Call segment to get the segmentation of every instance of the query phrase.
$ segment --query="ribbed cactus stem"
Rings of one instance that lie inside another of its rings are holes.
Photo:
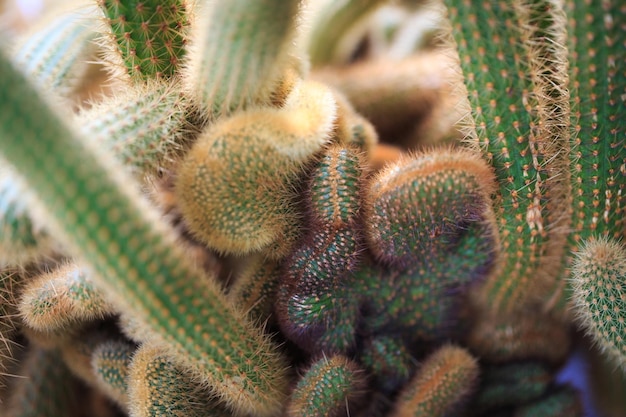
[[[105,15],[109,33],[104,34],[109,42],[108,46],[113,52],[133,81],[140,82],[156,78],[168,78],[176,74],[185,52],[186,34],[189,19],[187,2],[183,0],[174,0],[162,1],[152,0],[142,1],[98,0],[98,4]]]
[[[417,374],[400,394],[391,417],[442,417],[454,412],[462,401],[466,400],[473,391],[479,375],[479,369],[477,361],[465,349],[455,346],[449,345],[440,348],[425,360]]]
[[[139,190],[106,155],[98,155],[52,111],[2,53],[0,57],[0,72],[4,75],[0,82],[0,151],[17,167],[49,211],[51,221],[73,251],[87,261],[101,278],[98,283],[124,311],[132,312],[158,340],[163,341],[180,362],[193,369],[201,380],[211,385],[221,399],[240,411],[254,411],[261,415],[271,414],[280,406],[285,390],[285,364],[268,339],[249,323],[240,311],[226,300],[219,287],[186,260],[182,248],[176,245],[174,234],[163,222],[154,209],[138,196]]]
[[[75,123],[84,136],[103,148],[111,150],[116,158],[140,178],[144,175],[156,174],[160,168],[172,163],[180,155],[185,144],[185,135],[190,130],[187,119],[189,114],[188,103],[177,86],[158,82],[153,82],[127,88],[125,92],[107,98],[88,109],[81,112],[76,118]]]
[[[519,408],[511,415],[514,417],[582,417],[586,415],[583,409],[582,403],[579,392],[574,388],[567,386],[563,386],[556,389],[548,395],[537,401]]]
[[[226,114],[256,102],[268,104],[273,89],[277,84],[285,69],[291,65],[294,41],[296,34],[296,23],[301,0],[218,0],[199,2],[198,8],[201,14],[193,28],[191,36],[191,49],[185,81],[190,94],[195,97],[199,106],[210,114]]]
[[[89,8],[83,8],[60,16],[56,16],[33,33],[29,34],[24,40],[18,43],[12,57],[14,61],[36,84],[42,90],[55,93],[60,96],[67,96],[75,86],[87,67],[86,60],[89,54],[94,49],[92,41],[97,37],[93,22],[97,19],[97,14]]]
[[[577,307],[576,312],[581,323],[599,346],[601,350],[626,372],[626,248],[623,242],[619,242],[611,238],[599,238],[587,242],[585,246],[580,249],[573,263],[572,274],[573,300]]]
[[[337,356],[323,358],[313,363],[300,379],[293,392],[287,410],[286,415],[290,417],[302,416],[313,417],[338,417],[348,415],[356,408],[358,401],[363,399],[366,392],[366,376],[356,363],[343,356]]]
[[[57,333],[70,332],[90,321],[96,320],[115,313],[113,307],[103,299],[102,294],[95,288],[88,271],[84,268],[75,264],[68,264],[30,280],[26,283],[19,300],[19,310],[24,323],[35,330],[48,333]]]
[[[252,320],[258,322],[263,323],[269,320],[274,321],[273,317],[276,295],[282,272],[281,263],[270,259],[259,258],[254,260],[242,270],[241,274],[237,278],[229,294],[234,303],[240,306],[242,310],[247,311]]]
[[[192,417],[201,417],[209,415],[217,417],[233,416],[231,412],[224,409],[217,405],[210,393],[198,386],[191,376],[170,360],[165,352],[149,345],[142,345],[134,355],[127,370],[128,395],[131,417],[164,417],[169,416]]]
[[[543,256],[555,249],[550,246],[547,232],[553,228],[547,212],[548,200],[563,195],[561,175],[554,175],[557,169],[563,169],[562,158],[554,158],[558,149],[557,132],[563,132],[567,122],[566,112],[558,106],[568,103],[564,98],[566,75],[558,72],[563,65],[563,48],[559,45],[564,28],[558,3],[546,1],[532,2],[482,2],[479,8],[468,1],[459,1],[449,8],[453,34],[457,43],[473,116],[469,132],[495,170],[500,190],[495,201],[504,258],[485,284],[481,293],[485,304],[495,313],[512,312],[537,296],[532,290],[543,289],[545,280],[553,280],[554,268],[539,268]],[[543,46],[552,42],[557,45],[551,48]],[[535,110],[543,105],[544,111]]]
[[[110,340],[101,343],[93,350],[91,357],[91,365],[98,385],[107,396],[115,401],[126,410],[129,406],[128,389],[128,380],[129,366],[134,355],[137,350],[135,346],[124,341]]]

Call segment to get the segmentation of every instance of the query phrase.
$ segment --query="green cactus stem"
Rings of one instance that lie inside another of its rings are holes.
[[[94,29],[94,22],[97,18],[93,10],[86,8],[79,8],[71,13],[67,13],[60,16],[55,15],[52,19],[47,20],[35,32],[30,34],[16,46],[12,57],[15,63],[43,90],[52,92],[61,97],[67,97],[74,89],[82,77],[87,71],[87,59],[94,49],[93,41],[97,35]]]
[[[274,313],[274,305],[282,272],[281,263],[270,259],[264,259],[260,257],[246,266],[239,275],[230,290],[229,295],[235,304],[239,305],[243,311],[247,311],[249,316],[253,321],[261,323],[271,323],[275,322]]]
[[[104,153],[97,154],[54,113],[4,55],[0,53],[0,72],[5,75],[0,80],[0,152],[13,162],[48,210],[51,223],[72,250],[94,268],[100,286],[119,307],[121,311],[131,312],[146,329],[145,335],[160,342],[184,365],[194,370],[199,380],[211,386],[221,400],[239,411],[270,415],[279,408],[286,389],[284,360],[267,338],[248,322],[242,313],[226,300],[218,285],[207,278],[186,259],[182,248],[176,245],[175,235],[146,201],[138,197],[140,193],[135,184]]]
[[[393,392],[397,387],[404,386],[413,374],[417,367],[417,362],[409,350],[398,335],[377,335],[365,341],[360,351],[359,358],[363,365],[373,376],[375,380],[374,383],[376,387],[384,392]]]
[[[52,254],[53,240],[45,230],[42,222],[38,222],[29,208],[29,194],[23,180],[4,158],[0,158],[0,267],[8,265],[20,266]]]
[[[626,249],[623,243],[607,237],[589,240],[579,251],[572,267],[572,276],[573,298],[580,323],[592,337],[604,353],[626,373]]]
[[[256,102],[268,104],[272,91],[278,84],[284,70],[292,65],[293,44],[296,34],[296,23],[301,0],[219,0],[199,2],[198,9],[202,13],[194,26],[191,36],[190,53],[185,80],[190,96],[196,98],[198,106],[209,114],[226,114]]]
[[[129,408],[128,387],[128,373],[131,360],[137,349],[135,346],[124,341],[116,340],[108,340],[98,345],[91,354],[91,364],[98,385],[107,396],[125,409]]]
[[[341,355],[337,355],[329,358],[325,357],[313,363],[299,380],[292,394],[285,414],[290,417],[302,416],[313,417],[337,417],[351,415],[359,406],[367,392],[367,385],[366,374],[360,369],[356,363]]]
[[[3,395],[2,389],[6,388],[7,378],[10,374],[9,369],[11,369],[15,362],[15,354],[19,349],[19,345],[16,340],[17,331],[20,326],[18,319],[17,302],[16,298],[21,284],[24,280],[19,270],[7,268],[2,268],[0,271],[0,403],[2,403]]]
[[[554,137],[560,135],[566,137],[567,117],[566,75],[560,71],[565,59],[561,45],[564,28],[563,12],[556,2],[544,1],[518,3],[514,2],[483,2],[480,7],[474,7],[470,1],[457,1],[449,9],[453,34],[457,44],[472,111],[472,121],[468,123],[467,130],[475,145],[481,148],[484,156],[495,169],[499,190],[495,202],[501,241],[502,259],[480,291],[478,304],[486,306],[496,314],[515,311],[536,300],[538,295],[532,291],[545,291],[546,282],[553,281],[559,265],[548,268],[543,261],[545,255],[562,250],[562,246],[553,242],[562,240],[562,236],[550,238],[547,231],[562,233],[563,227],[555,227],[548,212],[550,199],[557,201],[564,194],[562,175],[554,175],[564,168],[562,158],[554,157],[562,146]]]
[[[28,357],[24,360],[22,369],[20,372],[21,378],[17,378],[7,405],[5,417],[55,417],[75,415],[79,408],[79,402],[76,396],[78,386],[76,379],[74,379],[62,360],[58,351],[34,348],[28,353]]]
[[[367,214],[366,231],[370,248],[378,258],[387,264],[402,266],[412,265],[422,261],[424,253],[428,251],[430,246],[452,244],[456,235],[466,227],[469,222],[485,221],[489,211],[489,196],[493,189],[493,177],[489,168],[475,155],[468,151],[438,150],[428,154],[424,153],[401,161],[388,167],[377,175],[370,187],[368,198],[368,206],[371,212]]]
[[[187,120],[189,114],[188,103],[176,85],[154,82],[127,88],[124,92],[106,99],[83,111],[76,117],[75,124],[80,131],[97,145],[111,150],[118,160],[122,162],[132,172],[140,178],[146,175],[154,175],[162,168],[170,165],[179,158],[185,146],[186,136],[191,133],[191,127]]]
[[[450,344],[442,347],[426,358],[419,371],[399,395],[392,413],[391,417],[442,417],[454,412],[462,402],[466,400],[475,388],[479,374],[479,367],[475,358],[462,348]]]
[[[90,321],[101,319],[114,313],[113,307],[103,299],[102,294],[95,288],[88,271],[84,268],[75,264],[67,264],[50,272],[28,280],[21,294],[18,307],[24,323],[31,328],[38,331],[48,333],[70,333]]]
[[[291,93],[282,109],[260,108],[239,113],[212,124],[199,138],[185,157],[178,171],[176,190],[183,216],[189,228],[196,237],[211,248],[223,253],[240,255],[265,249],[281,238],[299,236],[289,228],[299,229],[299,215],[295,208],[294,182],[303,174],[304,164],[315,159],[317,153],[329,142],[336,114],[332,93],[324,86],[311,82],[301,82]],[[277,258],[287,256],[295,241],[283,242],[282,251],[266,252],[269,256]]]
[[[104,13],[108,28],[111,32],[104,34],[115,57],[110,59],[120,62],[125,70],[133,81],[138,83],[155,78],[169,78],[177,73],[185,53],[186,31],[189,24],[188,6],[186,1],[182,0],[159,1],[153,0],[142,1],[98,0],[98,4]]]
[[[233,415],[219,406],[208,392],[201,389],[190,375],[173,363],[163,351],[149,345],[142,345],[134,355],[127,371],[128,396],[130,403],[130,415],[134,417],[165,417],[169,416],[182,417],[201,417],[209,415],[217,417],[225,417]]]

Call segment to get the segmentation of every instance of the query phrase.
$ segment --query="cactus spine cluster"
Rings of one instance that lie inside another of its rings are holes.
[[[579,392],[554,377],[571,352],[573,325],[585,330],[613,363],[626,370],[626,221],[625,52],[626,8],[611,0],[534,0],[473,3],[467,0],[388,5],[378,0],[309,3],[303,0],[101,1],[41,26],[10,50],[0,50],[0,405],[10,416],[111,415],[143,416],[395,416],[582,416]],[[443,21],[427,55],[421,51],[398,61],[376,60],[379,31],[398,31],[391,9],[409,14],[427,8]],[[106,84],[88,91],[95,64],[111,77]],[[468,109],[458,126],[450,121]]]

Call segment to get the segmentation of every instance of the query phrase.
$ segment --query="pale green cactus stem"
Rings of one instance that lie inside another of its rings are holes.
[[[300,214],[296,211],[294,185],[304,173],[305,164],[314,160],[325,145],[330,141],[336,114],[336,108],[332,93],[325,87],[315,82],[299,82],[288,97],[282,108],[264,107],[240,112],[210,125],[200,136],[186,155],[177,172],[176,193],[184,219],[196,238],[211,248],[222,253],[240,255],[263,250],[288,236],[292,239],[280,242],[282,247],[266,253],[272,258],[281,258],[289,253],[298,236],[292,229],[300,230]]]
[[[91,356],[91,363],[98,385],[107,396],[112,399],[118,404],[125,409],[129,408],[128,387],[128,371],[131,360],[137,349],[135,346],[124,341],[116,340],[109,340],[98,345],[94,350]]]
[[[185,145],[186,135],[193,131],[187,119],[190,113],[188,103],[177,86],[160,82],[153,82],[129,87],[123,92],[106,99],[83,111],[76,117],[75,124],[82,132],[84,136],[103,148],[110,149],[119,161],[140,178],[146,175],[155,175],[161,167],[171,165],[182,153]]]
[[[278,84],[284,70],[293,64],[294,56],[293,42],[296,36],[296,24],[300,8],[301,0],[218,0],[216,1],[199,1],[197,7],[197,18],[190,36],[190,51],[186,72],[185,82],[190,96],[195,97],[199,107],[209,115],[226,114],[254,103],[268,104],[272,91]]]
[[[39,332],[58,334],[69,333],[80,328],[90,321],[98,320],[115,314],[115,310],[109,303],[105,301],[102,295],[95,287],[88,271],[83,267],[71,263],[62,266],[52,271],[30,279],[26,282],[20,296],[18,308],[24,324]]]
[[[595,2],[569,1],[566,4],[572,29],[569,45],[572,52],[571,57],[570,75],[572,87],[572,125],[571,156],[573,195],[573,232],[571,236],[570,247],[575,254],[571,267],[572,298],[576,306],[575,313],[583,326],[609,358],[626,372],[626,265],[623,261],[626,256],[626,148],[624,120],[626,116],[626,73],[624,69],[626,34],[626,8],[618,1]]]
[[[97,2],[105,15],[109,32],[105,34],[106,40],[110,49],[116,57],[111,59],[120,63],[132,80],[137,83],[156,78],[169,78],[177,73],[185,53],[186,37],[186,31],[189,24],[189,12],[187,2],[183,0],[170,0],[166,1],[154,0],[139,1],[99,0]]]
[[[4,158],[0,157],[0,267],[7,265],[20,266],[49,255],[53,252],[53,240],[44,228],[43,222],[37,221],[29,207],[28,190],[23,180]]]
[[[626,249],[623,243],[615,241],[612,237],[602,237],[587,241],[585,245],[578,252],[572,268],[572,274],[573,300],[576,306],[576,313],[581,324],[599,346],[604,353],[626,373]]]
[[[539,296],[533,290],[545,291],[546,281],[553,281],[558,267],[547,268],[543,260],[546,255],[563,249],[553,241],[563,241],[562,236],[551,240],[548,231],[559,230],[548,213],[550,199],[558,200],[564,193],[561,177],[554,173],[563,168],[562,158],[554,157],[562,147],[555,136],[566,134],[567,112],[558,106],[567,105],[565,75],[558,72],[563,63],[563,48],[558,46],[564,29],[562,13],[558,3],[548,1],[526,2],[482,2],[479,7],[467,0],[452,2],[449,11],[453,34],[458,48],[472,112],[473,121],[467,121],[469,137],[495,169],[499,187],[495,203],[503,256],[499,266],[493,272],[480,291],[479,304],[487,307],[495,314],[511,312],[535,302]],[[557,44],[555,48],[545,47],[552,43]]]
[[[391,416],[396,417],[442,417],[448,415],[453,415],[463,401],[467,400],[474,390],[479,376],[479,368],[477,360],[464,349],[453,345],[445,345],[426,358],[418,372],[405,388],[400,393]]]
[[[260,415],[270,415],[279,408],[286,391],[286,364],[269,339],[247,321],[244,315],[226,300],[219,287],[186,260],[183,249],[176,244],[174,233],[140,195],[138,188],[105,153],[96,154],[45,102],[2,53],[0,57],[0,72],[4,75],[0,82],[0,151],[16,166],[48,210],[51,224],[72,250],[94,268],[99,284],[119,306],[121,310],[131,312],[146,329],[146,337],[154,339],[164,346],[185,366],[193,370],[200,381],[210,385],[221,400],[241,412],[255,412]]]
[[[209,392],[203,390],[191,376],[169,359],[167,353],[146,343],[140,347],[134,355],[127,369],[127,379],[129,404],[131,417],[164,417],[168,416],[183,417],[203,417],[208,415],[218,417],[229,417],[233,414],[217,404]]]
[[[95,50],[93,41],[97,35],[93,25],[98,15],[87,6],[46,21],[45,26],[39,28],[17,44],[12,57],[14,61],[42,90],[52,92],[62,97],[67,97],[77,85],[87,69],[87,58]]]
[[[349,416],[365,399],[367,384],[366,374],[356,363],[344,356],[338,355],[328,358],[324,357],[313,363],[298,382],[291,396],[286,412],[286,416],[293,417],[301,416],[314,417]]]
[[[336,63],[338,56],[346,58],[345,53],[339,54],[340,47],[339,43],[353,25],[364,19],[373,13],[382,5],[386,3],[386,0],[342,0],[338,1],[324,1],[322,6],[317,8],[313,23],[313,31],[309,34],[308,49],[312,65],[317,66],[321,66]]]
[[[60,356],[58,351],[33,348],[28,353],[27,358],[23,361],[20,373],[21,378],[16,378],[16,383],[11,392],[11,396],[6,406],[3,406],[3,417],[54,417],[74,415],[80,409],[79,401],[77,397],[77,380],[72,376]]]

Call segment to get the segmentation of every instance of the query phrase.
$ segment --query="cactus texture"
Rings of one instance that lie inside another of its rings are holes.
[[[626,9],[618,0],[429,1],[325,0],[217,0],[187,1],[90,0],[94,4],[33,25],[0,7],[0,333],[0,415],[19,416],[165,417],[392,416],[581,416],[581,393],[560,382],[559,369],[590,340],[601,353],[602,369],[626,370],[626,223],[624,219],[626,172],[626,47]]]

